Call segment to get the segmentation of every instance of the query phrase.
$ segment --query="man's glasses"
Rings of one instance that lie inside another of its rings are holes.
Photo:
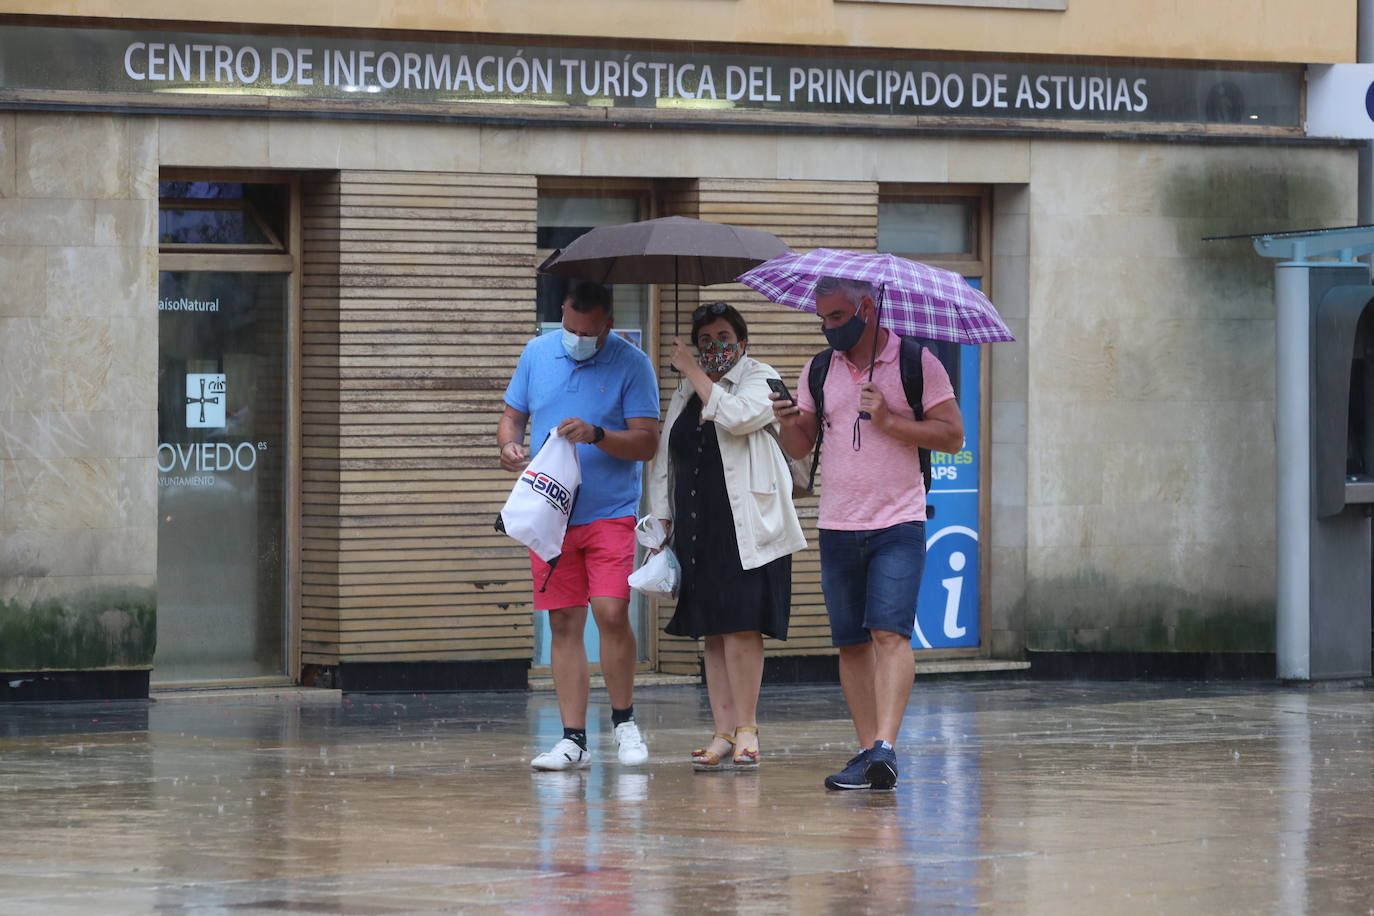
[[[692,314],[692,321],[697,322],[702,320],[709,316],[722,316],[731,306],[727,303],[723,301],[697,307]]]

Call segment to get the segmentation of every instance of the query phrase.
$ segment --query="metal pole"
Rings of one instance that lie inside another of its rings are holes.
[[[1357,219],[1360,225],[1369,225],[1374,222],[1374,141],[1366,141],[1359,147],[1358,156]],[[1357,37],[1356,58],[1359,63],[1374,63],[1374,0],[1359,0],[1357,8]]]
[[[1310,350],[1309,265],[1298,262],[1281,262],[1276,265],[1275,284],[1276,316],[1276,449],[1276,581],[1277,603],[1276,637],[1277,675],[1282,680],[1310,680],[1310,594],[1311,484],[1309,355]]]

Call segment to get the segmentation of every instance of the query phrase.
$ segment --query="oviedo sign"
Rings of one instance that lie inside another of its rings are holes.
[[[473,102],[582,107],[660,109],[687,108],[977,117],[981,118],[1300,126],[1301,69],[1191,69],[1153,66],[781,56],[325,38],[10,26],[0,31],[0,96],[29,89],[162,94],[157,104],[173,108],[184,94],[225,95],[227,107],[243,95],[339,101],[382,98],[440,105]]]

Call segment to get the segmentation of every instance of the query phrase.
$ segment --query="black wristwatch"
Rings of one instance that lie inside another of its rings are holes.
[[[596,444],[600,442],[604,439],[606,432],[604,428],[600,426],[594,426],[594,436],[590,444]]]

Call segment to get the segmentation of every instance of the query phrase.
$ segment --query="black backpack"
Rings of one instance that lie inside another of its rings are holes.
[[[924,376],[922,362],[923,345],[918,339],[903,337],[901,341],[899,364],[901,380],[906,398],[918,421],[924,419],[923,401]],[[808,489],[814,489],[815,479],[825,427],[824,410],[824,385],[830,366],[833,348],[827,348],[816,355],[810,363],[807,384],[816,408],[818,430],[810,472]],[[935,510],[929,499],[932,478],[930,449],[918,448],[918,454],[926,495],[926,519],[934,518]]]

